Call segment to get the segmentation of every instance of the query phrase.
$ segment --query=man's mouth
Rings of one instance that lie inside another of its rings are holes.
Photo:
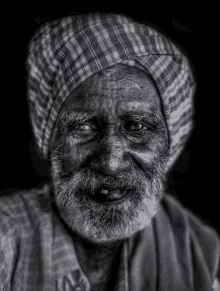
[[[127,199],[130,195],[132,191],[128,189],[124,188],[112,189],[103,188],[92,193],[93,199],[105,204],[114,204],[121,203]]]

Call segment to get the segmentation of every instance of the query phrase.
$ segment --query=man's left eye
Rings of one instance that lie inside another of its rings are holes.
[[[147,126],[141,123],[135,122],[131,122],[126,125],[126,129],[129,130],[133,131],[138,132],[147,130],[148,128]]]

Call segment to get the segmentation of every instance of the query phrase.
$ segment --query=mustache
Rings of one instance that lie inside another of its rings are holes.
[[[72,183],[73,183],[82,189],[87,189],[90,191],[94,191],[98,189],[102,189],[105,188],[113,190],[113,189],[124,188],[131,189],[136,187],[138,182],[141,183],[142,180],[147,178],[143,175],[144,174],[138,172],[131,169],[130,171],[122,172],[118,174],[115,176],[105,176],[95,171],[88,168],[84,168],[79,170],[73,174],[71,179]],[[148,177],[152,177],[152,175],[149,171],[148,176]]]

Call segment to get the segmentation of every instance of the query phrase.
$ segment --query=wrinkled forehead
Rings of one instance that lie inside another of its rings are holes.
[[[133,67],[121,64],[117,64],[92,75],[76,88],[70,95],[64,103],[59,114],[58,120],[65,112],[75,112],[84,110],[87,111],[92,110],[94,111],[101,107],[106,109],[109,106],[114,109],[128,107],[131,109],[135,109],[135,107],[141,107],[141,110],[152,111],[162,116],[161,100],[156,87],[150,77],[145,72]]]

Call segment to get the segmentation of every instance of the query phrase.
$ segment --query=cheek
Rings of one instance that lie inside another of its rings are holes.
[[[81,145],[77,145],[73,140],[71,137],[67,137],[63,145],[60,158],[62,162],[63,168],[67,172],[76,170],[77,169],[80,167],[82,167],[90,153],[90,150],[86,147]]]
[[[154,152],[147,147],[148,146],[132,145],[134,146],[130,147],[129,153],[130,155],[137,164],[142,168],[148,168],[152,166],[154,161],[156,157],[156,156],[155,152]]]
[[[143,169],[152,167],[153,166],[155,161],[161,158],[162,153],[165,149],[165,146],[162,145],[165,144],[165,139],[161,137],[162,138],[156,137],[154,137],[149,141],[145,143],[133,144],[132,143],[129,147],[129,153],[138,165]]]

